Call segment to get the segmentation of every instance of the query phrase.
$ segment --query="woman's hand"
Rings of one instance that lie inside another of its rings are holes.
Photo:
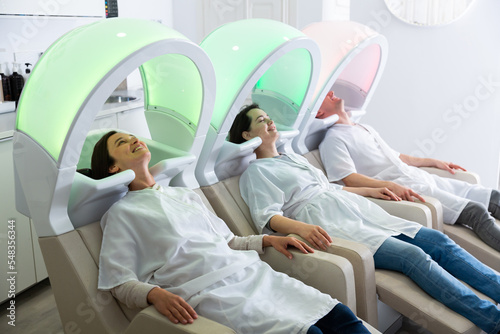
[[[309,224],[279,215],[274,215],[269,222],[270,228],[275,231],[286,235],[291,234],[298,234],[313,246],[313,247],[324,250],[331,244],[332,240],[328,233],[319,226]]]
[[[306,240],[317,249],[326,250],[329,245],[330,247],[332,240],[328,233],[324,229],[319,226],[303,223],[302,224],[297,232],[300,236]]]
[[[391,200],[399,201],[403,200],[387,187],[378,187],[374,188],[370,187],[343,187],[343,191],[344,190],[363,196],[368,197],[378,198],[386,200]]]
[[[367,193],[363,196],[365,196],[382,199],[387,200],[401,201],[402,199],[389,189],[385,187],[380,187],[382,188],[365,188],[365,192]]]
[[[416,198],[425,203],[425,199],[420,195],[411,189],[393,182],[389,182],[389,185],[385,188],[387,188],[402,200],[412,201],[413,202],[415,197]]]
[[[197,318],[197,314],[194,310],[183,298],[158,287],[151,289],[147,296],[147,299],[149,303],[154,305],[157,310],[175,324],[179,323],[186,324],[192,323]]]
[[[267,235],[263,237],[263,247],[273,246],[277,250],[282,253],[290,259],[293,258],[292,254],[287,250],[288,246],[292,246],[296,248],[305,254],[312,253],[315,251],[305,243],[297,239],[292,237],[272,236]]]

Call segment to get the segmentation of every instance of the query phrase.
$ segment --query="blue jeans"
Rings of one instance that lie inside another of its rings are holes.
[[[307,334],[332,334],[336,333],[341,334],[371,334],[368,330],[349,308],[343,304],[339,303],[325,316],[316,322],[317,323],[308,329]]]
[[[458,278],[496,301],[500,301],[500,276],[472,256],[441,232],[423,227],[413,239],[403,235],[387,238],[374,255],[375,268],[392,270],[404,273],[431,296],[450,308],[468,319],[486,332],[497,334],[500,330],[500,311],[493,303],[481,299],[472,291],[458,280]]]

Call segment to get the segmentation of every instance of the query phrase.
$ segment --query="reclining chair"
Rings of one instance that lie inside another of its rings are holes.
[[[325,172],[317,148],[329,127],[338,120],[334,116],[321,120],[314,117],[328,91],[332,90],[344,98],[344,106],[351,116],[356,121],[362,116],[382,72],[386,59],[387,47],[385,39],[367,27],[354,22],[318,22],[304,28],[303,32],[318,43],[323,59],[321,75],[311,106],[300,128],[302,134],[293,142],[293,147],[307,158],[311,163]],[[433,333],[481,333],[480,329],[463,317],[452,311],[429,296],[407,277],[399,273],[376,269],[374,275],[378,299]],[[438,200],[426,197],[426,203],[396,202],[371,199],[391,214],[442,230],[442,207]],[[344,31],[341,37],[345,40],[331,40],[336,36],[333,31]],[[491,299],[475,291],[483,299]],[[349,43],[354,40],[358,43]],[[329,40],[324,39],[327,35]]]
[[[114,19],[101,21],[75,29],[55,42],[43,55],[26,84],[17,110],[17,124],[14,136],[14,161],[17,209],[33,220],[63,326],[64,332],[104,333],[235,333],[231,329],[202,317],[190,326],[175,325],[151,306],[143,310],[129,309],[120,303],[108,292],[97,290],[99,256],[102,233],[98,221],[109,206],[123,195],[134,176],[132,170],[101,180],[94,180],[76,171],[87,134],[98,111],[124,77],[139,67],[143,77],[145,109],[155,112],[159,110],[169,113],[171,118],[176,118],[172,105],[166,104],[162,96],[179,95],[197,90],[197,94],[190,95],[194,107],[191,111],[196,119],[194,126],[183,117],[183,129],[188,128],[192,135],[190,144],[203,141],[207,126],[197,126],[199,121],[211,115],[213,104],[212,89],[215,85],[214,71],[209,59],[199,47],[172,29],[151,21],[131,19]],[[194,163],[200,146],[171,147],[153,139],[160,160],[151,169],[164,184],[176,175],[179,181],[194,179]],[[102,51],[97,55],[93,50],[97,42]],[[74,66],[75,59],[83,59],[78,66]],[[174,83],[169,85],[169,77]]]
[[[298,134],[297,128],[303,116],[317,78],[318,62],[317,46],[297,30],[281,23],[267,20],[245,20],[224,25],[206,37],[201,46],[209,55],[217,73],[218,91],[210,129],[196,169],[196,176],[202,189],[218,216],[222,218],[236,235],[256,234],[246,205],[240,197],[238,184],[239,176],[254,156],[253,149],[260,144],[260,139],[254,139],[246,143],[235,145],[226,141],[227,134],[236,115],[249,96],[272,116],[280,132],[280,140],[278,144],[283,151],[291,151],[291,139]],[[330,286],[330,294],[344,303],[371,325],[377,325],[377,309],[368,309],[358,301],[356,305],[339,289],[331,290],[339,278],[331,275],[323,275],[315,279]],[[343,253],[354,253],[373,268],[373,260],[364,246],[345,242],[350,247],[343,247],[344,240],[339,240],[336,255],[343,257]],[[312,268],[304,267],[301,276],[310,277]],[[238,45],[238,53],[227,52],[234,45]],[[375,290],[373,285],[373,293],[367,295],[375,297]],[[238,35],[239,42],[231,40]],[[358,248],[362,250],[360,255],[356,253]],[[373,333],[377,331],[368,324]],[[240,64],[252,64],[244,67]],[[335,260],[338,256],[327,259]]]

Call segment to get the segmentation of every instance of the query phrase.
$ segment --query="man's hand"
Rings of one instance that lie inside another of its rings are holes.
[[[458,165],[440,160],[431,158],[424,158],[411,156],[404,154],[400,154],[399,158],[405,163],[411,166],[418,167],[433,167],[445,170],[451,173],[451,174],[455,174],[455,170],[461,170],[465,171],[467,170]]]
[[[451,174],[455,174],[457,169],[458,170],[466,171],[466,169],[460,166],[453,163],[434,159],[434,167],[445,170],[451,173]]]
[[[272,236],[267,235],[263,237],[263,247],[273,246],[277,250],[282,253],[290,259],[293,258],[292,254],[286,249],[290,246],[293,246],[305,254],[312,253],[315,251],[304,242],[292,237]]]
[[[175,324],[179,323],[186,324],[193,323],[194,319],[197,319],[197,314],[191,306],[181,297],[160,288],[156,287],[151,289],[147,296],[148,302],[154,305],[157,310]]]

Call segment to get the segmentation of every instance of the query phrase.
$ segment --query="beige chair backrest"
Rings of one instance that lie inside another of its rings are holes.
[[[235,235],[244,236],[259,234],[252,223],[252,219],[248,208],[241,196],[239,190],[239,183],[240,175],[237,176],[233,176],[210,186],[201,187],[206,197],[212,204],[216,213],[228,226]]]
[[[42,250],[56,301],[65,332],[70,333],[82,332],[89,333],[123,333],[129,324],[133,312],[126,314],[110,292],[97,291],[98,269],[98,260],[102,235],[99,223],[95,222],[73,231],[58,236],[38,238]]]
[[[99,222],[95,222],[58,236],[38,238],[49,274],[59,313],[66,333],[137,333],[157,333],[161,332],[176,333],[234,333],[233,330],[202,317],[196,321],[196,326],[175,325],[154,310],[131,309],[118,301],[108,291],[99,291],[97,287],[99,266],[99,257],[102,240],[102,232]],[[211,209],[210,203],[206,200],[202,192],[197,190],[207,206]],[[138,322],[138,312],[145,314]]]

